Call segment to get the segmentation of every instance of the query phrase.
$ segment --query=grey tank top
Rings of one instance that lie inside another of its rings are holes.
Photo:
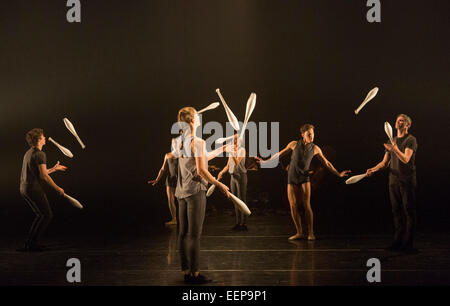
[[[315,145],[314,143],[310,143],[305,145],[301,139],[297,143],[295,148],[292,154],[289,168],[289,172],[295,171],[295,174],[300,175],[307,175],[307,173],[310,168],[311,161],[314,155],[314,151]]]
[[[207,187],[207,181],[199,176],[197,173],[197,169],[194,154],[190,154],[190,158],[186,153],[186,148],[184,148],[179,152],[178,161],[178,173],[177,184],[175,194],[176,198],[182,199],[193,195],[201,191],[206,191]],[[208,170],[208,162],[205,156],[205,166]],[[192,141],[196,138],[190,137]]]
[[[229,157],[229,173],[232,174],[238,174],[247,173],[247,170],[245,166],[245,155],[237,166],[232,157]],[[238,152],[242,152],[243,155],[243,148],[240,148]],[[237,154],[237,158],[238,157],[241,155]]]

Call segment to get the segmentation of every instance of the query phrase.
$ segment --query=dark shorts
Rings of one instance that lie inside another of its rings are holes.
[[[310,177],[296,172],[293,168],[292,171],[290,166],[288,173],[288,184],[299,185],[304,184],[302,183],[310,182]]]
[[[171,187],[176,188],[177,184],[177,176],[173,176],[167,175],[166,180],[166,187]]]

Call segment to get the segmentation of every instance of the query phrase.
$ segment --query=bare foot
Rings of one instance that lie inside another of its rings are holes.
[[[314,234],[310,235],[308,235],[307,240],[312,241],[316,240],[316,238]]]
[[[297,234],[292,236],[287,239],[290,240],[297,240],[305,238],[306,237],[302,234],[298,234],[297,232]]]
[[[172,220],[165,223],[167,225],[176,225],[177,224],[177,220],[175,219],[176,220]]]

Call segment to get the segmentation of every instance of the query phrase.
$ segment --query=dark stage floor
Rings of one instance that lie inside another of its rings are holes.
[[[287,240],[293,229],[290,217],[286,215],[266,216],[256,215],[249,218],[249,232],[231,232],[232,216],[208,216],[205,223],[201,244],[201,271],[214,280],[210,285],[257,285],[291,286],[304,285],[368,285],[366,274],[369,268],[365,266],[368,259],[374,257],[381,260],[381,285],[450,285],[450,259],[449,236],[442,234],[418,233],[417,243],[420,253],[416,255],[404,255],[387,252],[382,249],[390,243],[390,235],[353,236],[349,235],[319,235],[318,240],[313,242],[303,241],[291,242]],[[18,246],[18,240],[14,238],[5,239],[0,250],[0,285],[69,285],[66,280],[66,260],[73,257],[80,259],[82,267],[82,285],[182,285],[176,241],[176,227],[168,227],[156,234],[142,235],[83,235],[72,234],[63,238],[48,234],[49,250],[41,253],[24,254],[14,251]]]

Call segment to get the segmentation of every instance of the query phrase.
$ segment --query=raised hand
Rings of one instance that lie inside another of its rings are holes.
[[[60,165],[60,163],[58,160],[57,162],[53,168],[56,171],[64,171],[68,168],[66,166]]]

